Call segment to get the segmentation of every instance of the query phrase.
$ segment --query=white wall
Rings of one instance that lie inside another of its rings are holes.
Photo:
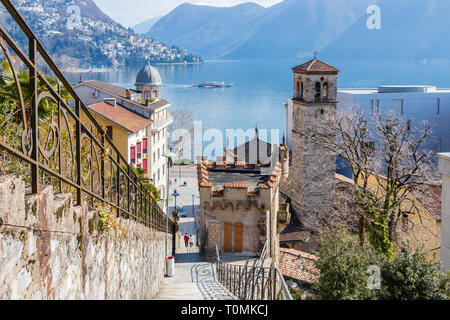
[[[439,154],[439,170],[443,175],[443,183],[442,206],[441,236],[441,263],[443,264],[444,270],[450,270],[450,153],[443,154]]]

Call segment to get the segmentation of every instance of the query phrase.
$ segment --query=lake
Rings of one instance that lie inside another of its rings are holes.
[[[204,130],[212,128],[218,129],[225,134],[225,129],[253,129],[256,125],[261,129],[281,129],[279,140],[286,129],[285,111],[283,104],[292,96],[293,76],[291,68],[306,61],[294,60],[282,60],[280,61],[208,61],[200,65],[172,65],[156,66],[160,73],[163,83],[161,97],[171,102],[171,112],[181,109],[188,109],[192,111],[196,121],[202,121]],[[373,88],[379,85],[412,84],[434,85],[440,88],[450,88],[450,62],[429,62],[425,63],[395,62],[378,63],[368,62],[336,61],[326,61],[341,70],[338,83],[340,88]],[[116,71],[93,73],[82,73],[83,80],[93,79],[128,87],[134,87],[135,77],[142,65],[128,67]],[[192,87],[191,84],[205,81],[232,82],[234,87],[209,89]],[[81,74],[75,73],[65,73],[70,82],[78,82]]]

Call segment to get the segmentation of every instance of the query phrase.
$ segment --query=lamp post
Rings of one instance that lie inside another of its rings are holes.
[[[167,258],[168,256],[168,234],[169,230],[168,229],[169,209],[169,194],[170,165],[170,160],[175,157],[176,157],[176,154],[169,152],[170,153],[165,153],[164,152],[163,157],[167,158],[167,176],[166,197],[166,231],[165,250],[165,254]]]
[[[177,197],[181,195],[175,190],[173,194],[172,195],[175,199],[175,209],[177,212]]]

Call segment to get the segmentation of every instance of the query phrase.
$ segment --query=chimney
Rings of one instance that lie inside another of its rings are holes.
[[[80,78],[79,83],[82,83],[83,82],[82,77],[82,75],[80,75]]]
[[[127,89],[126,90],[126,97],[127,99],[131,99],[131,97],[132,93],[131,95],[131,90]]]
[[[149,107],[150,103],[150,100],[146,99],[148,100],[145,100],[145,106]]]
[[[117,104],[117,103],[115,98],[106,98],[105,97],[104,102],[114,107],[115,109]]]

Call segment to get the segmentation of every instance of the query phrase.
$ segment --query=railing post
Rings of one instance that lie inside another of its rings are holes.
[[[62,142],[61,141],[62,137],[61,130],[61,103],[59,99],[58,98],[57,109],[58,107],[58,112],[57,117],[58,115],[58,149],[58,171],[61,176],[62,173],[62,159],[61,146]],[[58,178],[59,191],[62,195],[63,192],[62,187],[62,180]],[[61,93],[60,83],[58,79],[57,84],[58,95],[62,94]]]
[[[117,181],[116,194],[117,200],[116,198],[117,212],[117,217],[120,217],[121,210],[120,209],[120,171],[121,173],[120,160],[121,162],[120,154],[121,153],[117,152],[117,167],[118,165],[117,171],[117,175],[116,177]]]
[[[77,188],[76,205],[80,206],[82,202],[82,194],[81,167],[81,111],[80,100],[76,98],[75,105],[75,113],[77,118],[75,122],[76,130],[75,128],[76,134],[76,155],[77,177],[76,182],[78,186]]]
[[[39,192],[39,139],[38,126],[39,122],[38,117],[37,84],[37,74],[36,65],[37,61],[36,56],[36,39],[32,38],[33,39],[29,39],[29,58],[34,65],[29,69],[30,84],[31,122],[31,142],[32,148],[31,153],[31,157],[35,162],[35,164],[31,164],[31,171],[32,193],[37,195]]]

